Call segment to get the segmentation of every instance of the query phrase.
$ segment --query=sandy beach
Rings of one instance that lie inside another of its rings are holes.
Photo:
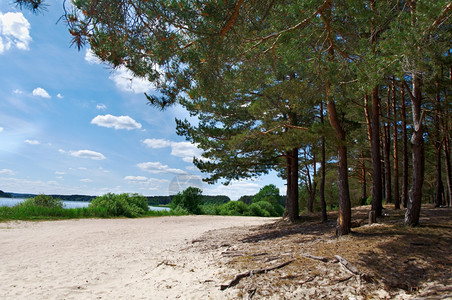
[[[275,219],[248,217],[194,216],[144,218],[136,219],[92,219],[34,222],[12,222],[0,223],[0,299],[177,299],[220,299],[235,298],[234,290],[220,291],[219,286],[224,283],[223,268],[214,253],[207,255],[196,250],[196,239],[209,231],[234,227],[242,228],[273,222]]]

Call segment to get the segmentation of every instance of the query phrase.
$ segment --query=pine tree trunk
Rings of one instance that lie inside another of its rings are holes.
[[[401,90],[401,108],[402,130],[402,194],[401,201],[404,208],[407,208],[408,198],[408,148],[407,133],[406,110],[405,97],[404,88],[402,85]]]
[[[350,233],[351,223],[351,205],[349,192],[348,175],[347,150],[345,136],[345,132],[341,125],[338,117],[335,103],[332,101],[327,101],[327,108],[329,120],[335,132],[336,138],[338,144],[337,148],[338,154],[338,185],[339,207],[339,213],[337,227],[336,231],[338,236],[346,235]]]
[[[380,217],[382,214],[382,175],[381,166],[380,143],[380,128],[379,111],[379,107],[378,86],[373,89],[371,98],[372,106],[372,132],[371,147],[373,175],[372,197],[372,201],[371,210],[375,211],[376,217]]]
[[[396,90],[395,81],[393,77],[392,82],[393,114],[393,130],[394,152],[394,209],[400,209],[400,200],[399,179],[399,160],[398,137],[397,115],[396,94]]]
[[[298,193],[298,148],[294,148],[286,153],[287,173],[287,180],[286,203],[286,211],[285,215],[289,218],[289,221],[293,223],[297,221],[299,216]]]
[[[424,144],[422,120],[423,118],[423,113],[421,113],[422,96],[421,91],[421,80],[415,73],[413,76],[413,84],[412,111],[414,130],[411,139],[413,166],[412,184],[409,193],[409,201],[405,216],[405,225],[410,226],[415,226],[419,225],[422,196],[422,188],[424,180]]]
[[[366,169],[364,153],[361,149],[360,155],[361,157],[361,199],[366,199],[367,197],[367,186],[366,173]]]
[[[436,160],[436,184],[435,203],[435,207],[440,207],[443,203],[444,187],[442,179],[441,161],[442,143],[443,141],[440,134],[440,124],[439,115],[441,114],[440,97],[440,92],[438,87],[439,83],[436,83],[437,88],[436,99],[436,113],[434,118],[435,136],[436,142],[435,140]]]
[[[447,206],[449,207],[451,206],[452,198],[452,172],[450,154],[450,143],[448,138],[446,138],[446,139],[443,146],[446,163],[447,188],[448,192],[447,193]]]
[[[384,163],[385,169],[384,173],[385,179],[385,195],[386,203],[392,203],[392,189],[391,172],[390,153],[391,155],[390,146],[391,142],[390,127],[390,123],[388,119],[390,118],[390,108],[391,104],[390,93],[390,89],[388,86],[387,106],[386,117],[387,119],[385,123],[384,132]]]
[[[325,198],[325,189],[326,167],[326,158],[325,137],[326,136],[322,135],[321,140],[321,174],[319,192],[321,205],[322,215],[322,222],[327,222],[327,208]],[[322,126],[324,124],[323,105],[323,101],[321,102],[320,111],[320,116]]]

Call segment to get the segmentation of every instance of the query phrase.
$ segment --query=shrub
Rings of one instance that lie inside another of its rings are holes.
[[[146,214],[148,210],[148,206],[146,198],[137,194],[130,195],[125,193],[117,195],[112,193],[107,193],[107,194],[94,198],[89,207],[94,208],[100,207],[106,209],[108,215],[113,216],[138,217]]]
[[[18,205],[25,207],[30,206],[37,206],[53,208],[63,208],[63,203],[61,199],[57,198],[53,198],[53,197],[49,195],[40,194],[32,198],[30,198]]]
[[[284,212],[284,207],[278,202],[281,197],[279,194],[279,189],[274,185],[270,184],[263,187],[252,199],[253,210],[257,213],[265,214],[257,216],[270,216],[275,217],[282,216]],[[256,208],[260,206],[260,209]]]
[[[193,187],[189,187],[181,193],[179,193],[174,196],[170,205],[171,210],[181,212],[185,211],[190,214],[202,214],[202,211],[200,206],[202,201],[202,195],[201,197],[202,192],[199,188]]]
[[[220,208],[220,215],[231,215],[238,216],[249,215],[249,207],[244,202],[238,201],[231,201],[222,205]]]

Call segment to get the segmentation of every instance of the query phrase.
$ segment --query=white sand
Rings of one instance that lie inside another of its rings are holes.
[[[225,282],[221,274],[222,270],[216,261],[215,255],[207,255],[191,249],[192,241],[207,231],[238,226],[260,225],[275,220],[253,217],[189,216],[131,219],[92,219],[38,222],[16,222],[0,223],[0,299],[176,299],[224,299],[233,297],[234,290],[221,292],[218,286]]]

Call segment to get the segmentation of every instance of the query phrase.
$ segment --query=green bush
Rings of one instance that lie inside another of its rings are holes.
[[[264,209],[257,203],[252,203],[249,207],[249,213],[252,217],[253,216],[270,217],[270,213]]]
[[[30,198],[19,204],[19,205],[24,207],[35,206],[45,207],[54,208],[63,208],[63,203],[61,199],[57,198],[53,198],[53,197],[49,195],[40,194],[32,198]]]
[[[278,202],[281,197],[279,194],[279,189],[275,185],[271,184],[263,187],[252,199],[252,209],[250,205],[250,209],[255,210],[255,213],[260,213],[264,215],[254,214],[252,215],[263,216],[270,216],[275,217],[282,216],[284,212],[284,207]],[[259,207],[260,209],[256,208]]]
[[[93,200],[89,206],[91,208],[104,208],[109,216],[139,217],[140,216],[145,215],[149,208],[148,209],[147,199],[141,195],[135,194],[126,194],[126,193],[117,195],[112,193],[108,193],[104,195],[97,197]]]
[[[170,205],[171,210],[175,211],[184,212],[184,211],[190,214],[201,214],[202,212],[201,208],[202,198],[202,192],[199,188],[193,187],[189,187],[181,193],[179,193],[174,196]]]
[[[244,202],[238,201],[231,201],[227,203],[222,205],[221,205],[219,213],[221,215],[227,215],[240,216],[249,215],[249,207]]]
[[[218,215],[220,214],[220,210],[221,206],[220,204],[203,204],[205,205],[201,205],[201,208],[202,214],[207,215]]]

